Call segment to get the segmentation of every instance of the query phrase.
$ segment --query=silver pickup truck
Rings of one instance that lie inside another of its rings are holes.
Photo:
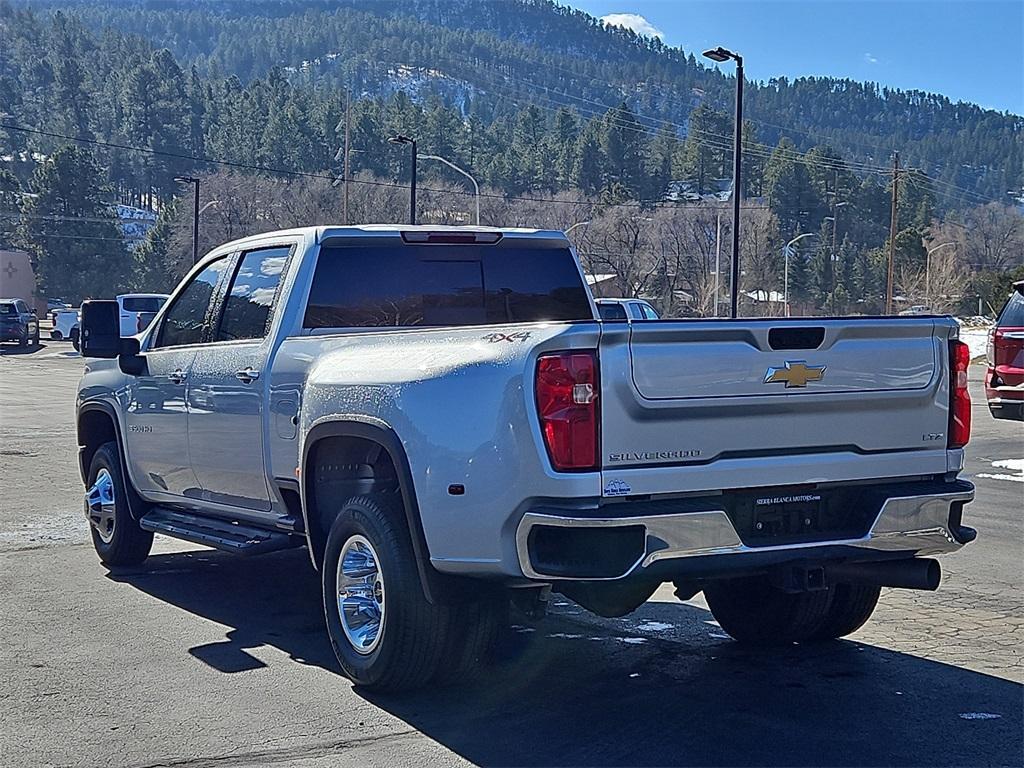
[[[368,226],[309,228],[250,237],[221,246],[197,263],[143,334],[121,340],[116,302],[86,302],[82,314],[82,346],[88,361],[78,396],[77,429],[86,512],[99,558],[109,566],[137,565],[148,556],[154,532],[246,555],[304,544],[322,576],[326,628],[343,669],[359,685],[396,689],[468,672],[484,656],[512,606],[539,613],[552,589],[603,616],[621,616],[640,606],[660,584],[672,581],[681,600],[703,592],[720,626],[739,642],[766,644],[826,640],[852,633],[868,619],[884,586],[935,590],[941,574],[933,555],[955,551],[977,535],[960,521],[974,487],[958,478],[970,429],[966,347],[948,317],[600,321],[575,253],[559,231]]]

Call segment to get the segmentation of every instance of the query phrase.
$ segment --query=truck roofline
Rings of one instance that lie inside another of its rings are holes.
[[[222,244],[212,251],[200,258],[199,263],[205,261],[209,255],[275,238],[301,237],[319,243],[328,238],[337,237],[361,237],[372,238],[399,235],[403,232],[437,232],[466,233],[477,232],[498,233],[507,238],[556,239],[569,243],[563,231],[525,228],[452,225],[359,224],[361,225],[327,225],[292,228],[266,232],[246,236]]]

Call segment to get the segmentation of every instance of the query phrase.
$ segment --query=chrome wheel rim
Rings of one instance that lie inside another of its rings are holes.
[[[115,497],[113,480],[108,470],[102,467],[99,471],[93,484],[86,493],[85,498],[87,515],[92,526],[103,543],[109,544],[113,538],[115,525]]]
[[[337,575],[337,599],[340,622],[348,642],[357,653],[364,655],[372,653],[379,643],[384,629],[386,603],[384,581],[376,551],[365,537],[357,534],[349,537],[343,546],[338,560]]]

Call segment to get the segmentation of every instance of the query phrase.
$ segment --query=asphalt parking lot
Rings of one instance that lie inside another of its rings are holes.
[[[67,343],[47,342],[30,352],[0,347],[0,749],[0,766],[141,766],[536,765],[1021,765],[1024,704],[1024,427],[990,419],[979,384],[982,368],[971,367],[974,426],[965,475],[979,490],[964,519],[981,532],[975,544],[943,559],[944,584],[935,594],[887,590],[873,620],[849,640],[817,647],[758,653],[738,647],[717,627],[700,598],[681,604],[665,587],[636,614],[621,620],[596,619],[562,600],[542,623],[516,626],[503,640],[499,667],[477,682],[401,696],[370,695],[353,688],[338,670],[322,627],[318,580],[300,549],[245,560],[163,539],[140,569],[108,574],[88,545],[76,459],[73,398],[83,362]]]

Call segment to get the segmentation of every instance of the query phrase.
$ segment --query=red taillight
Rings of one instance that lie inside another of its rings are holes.
[[[968,345],[958,340],[951,340],[949,344],[950,388],[950,402],[948,436],[948,448],[963,448],[970,440],[971,418],[971,403],[968,388],[968,369],[970,362],[970,351]]]
[[[536,375],[536,399],[544,441],[553,467],[559,471],[573,471],[594,470],[598,468],[599,415],[598,406],[598,369],[596,353],[592,351],[580,352],[574,351],[543,355],[538,360]]]

